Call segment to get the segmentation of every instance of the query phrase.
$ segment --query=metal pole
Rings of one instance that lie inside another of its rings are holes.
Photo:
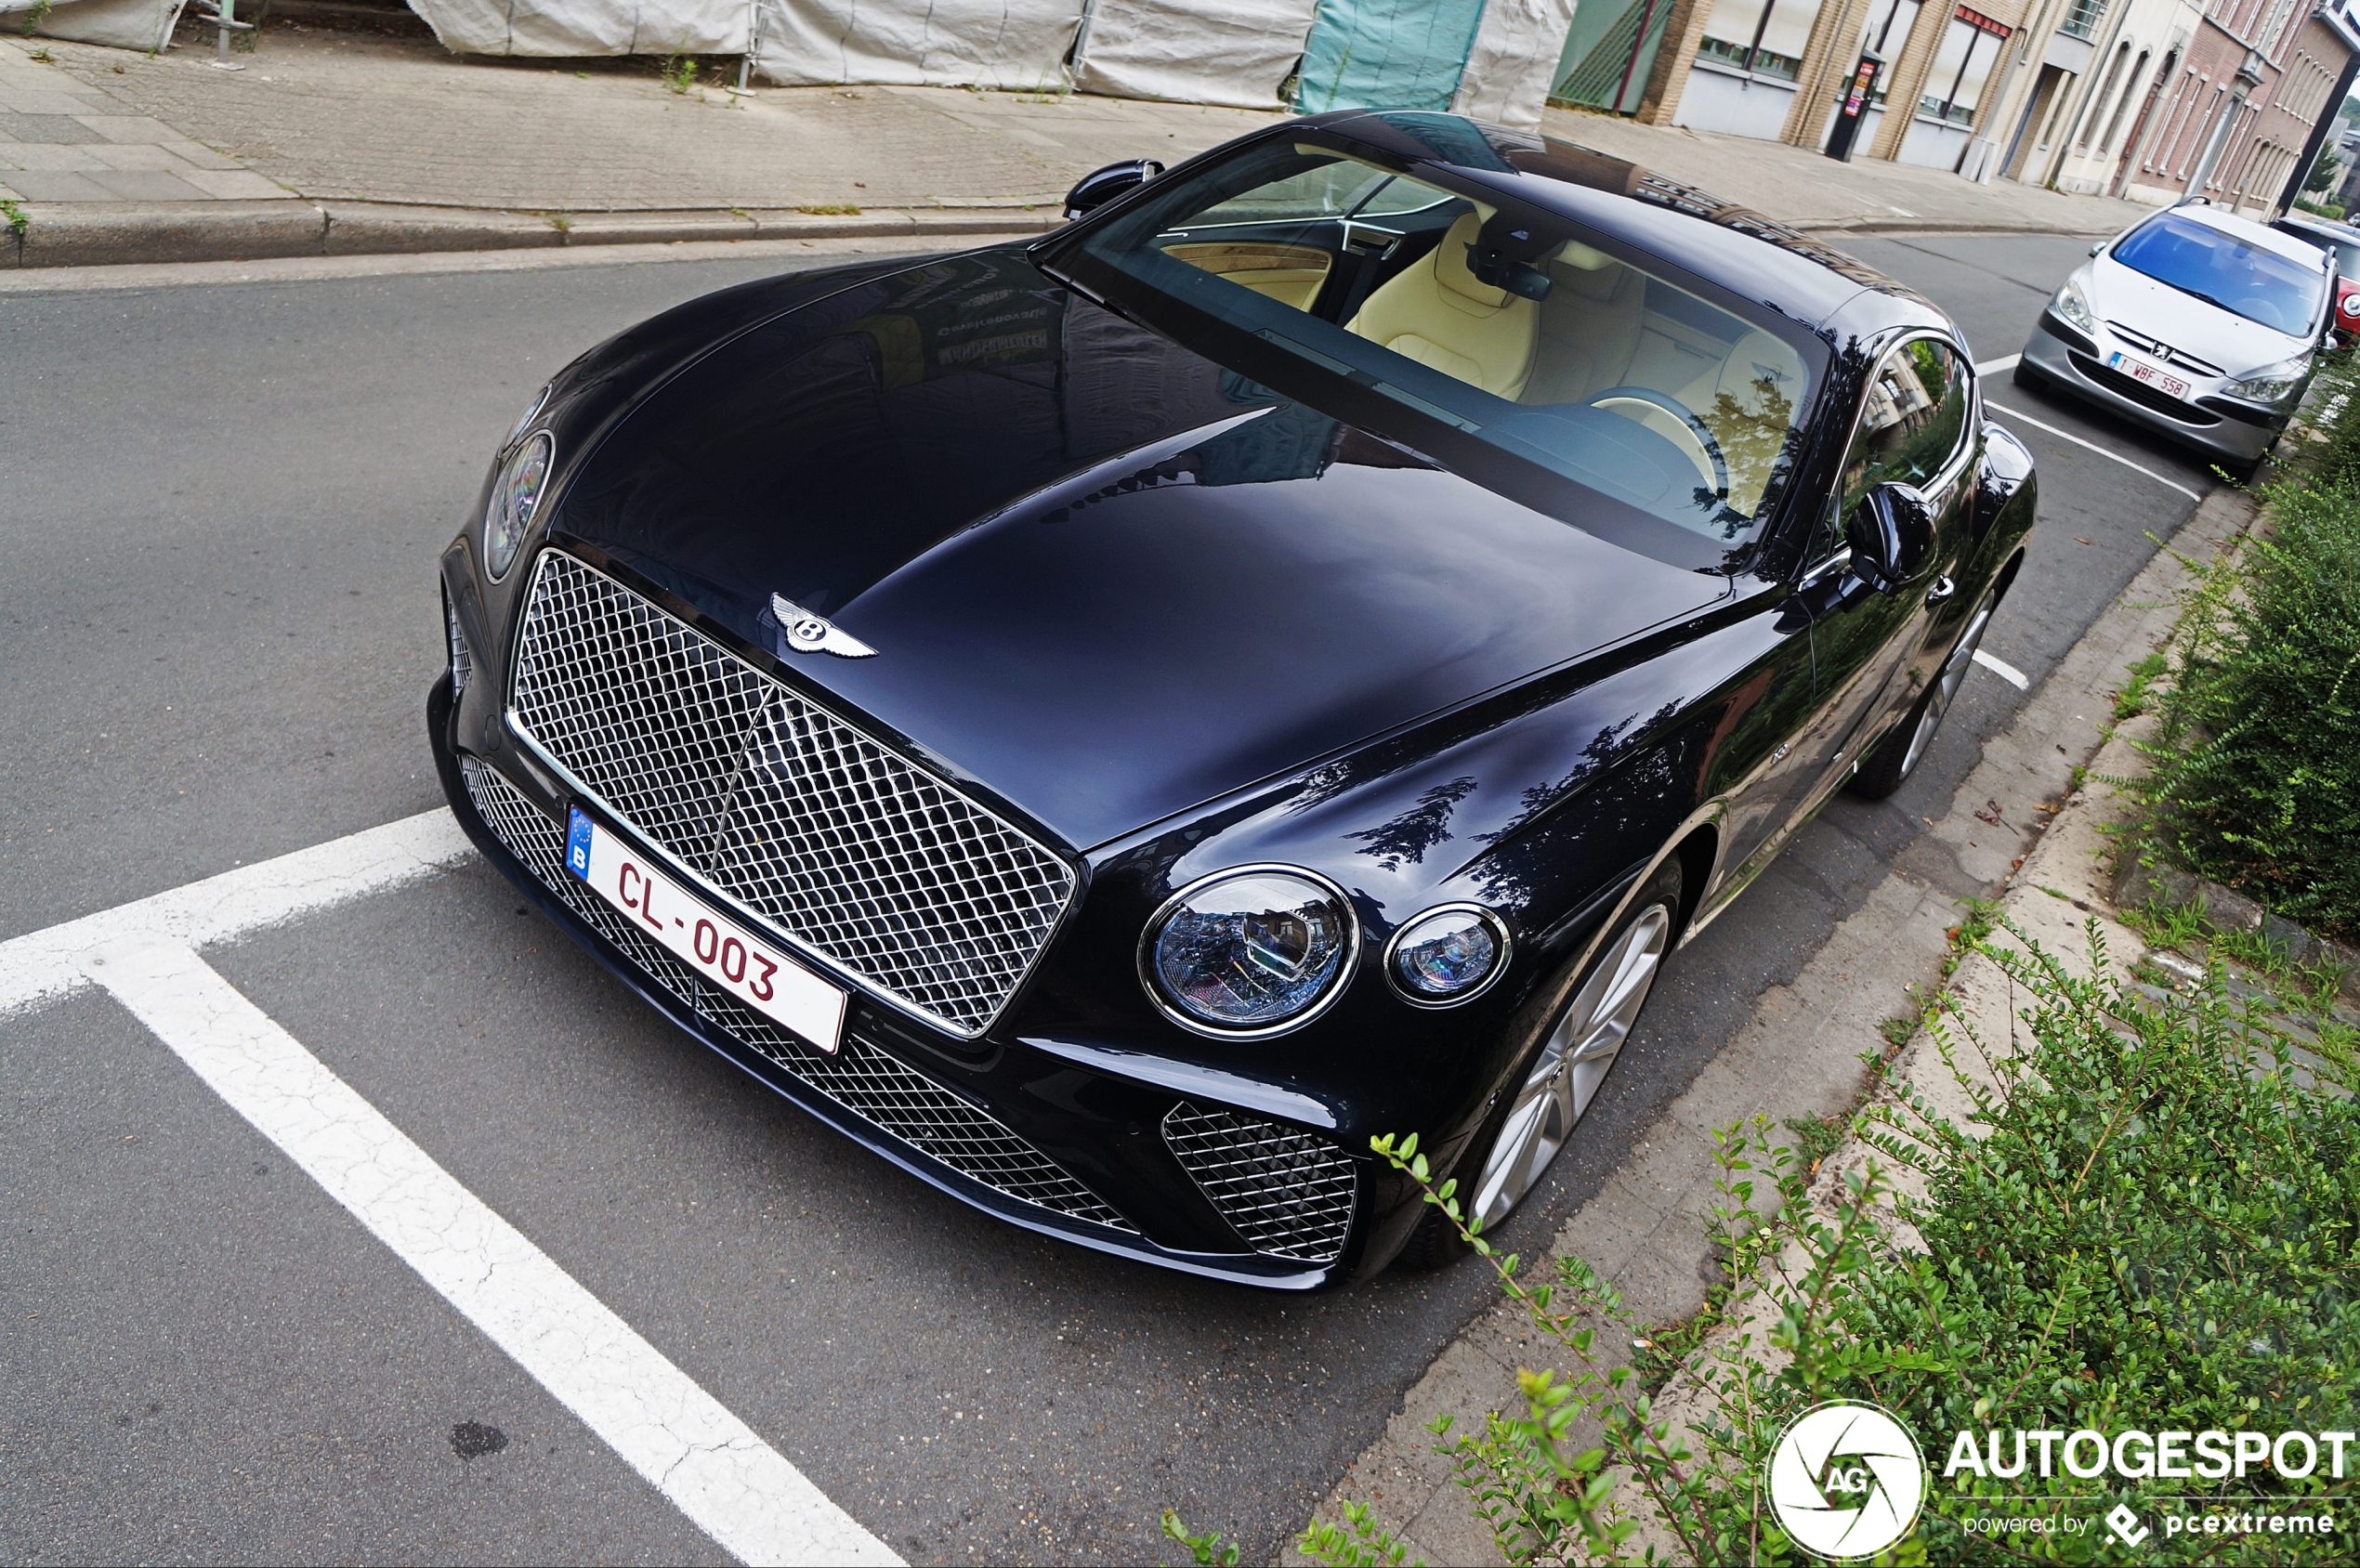
[[[1645,0],[1645,5],[1624,71],[1621,76],[1611,108],[1617,113],[1623,113],[1622,102],[1625,98],[1657,7],[1658,0]]]

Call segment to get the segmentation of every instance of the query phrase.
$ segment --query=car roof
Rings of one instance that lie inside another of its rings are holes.
[[[2274,222],[2271,227],[2282,232],[2318,237],[2327,242],[2360,243],[2360,229],[2347,224],[2312,215],[2295,214],[2290,213]]]
[[[1621,158],[1566,141],[1435,111],[1344,111],[1292,123],[1294,131],[1313,126],[1406,162],[1435,165],[1627,241],[1743,297],[1759,301],[1815,328],[1828,327],[1840,313],[1856,332],[1915,324],[1956,330],[1947,314],[1923,296],[1846,253],[1750,208]]]
[[[2301,263],[2321,266],[2327,258],[2317,246],[2264,225],[2200,202],[2191,202],[2165,210],[2169,215],[2182,216]],[[2140,228],[2155,219],[2144,219]]]

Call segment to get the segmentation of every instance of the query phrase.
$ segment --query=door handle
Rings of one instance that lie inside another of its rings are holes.
[[[1953,579],[1947,575],[1938,577],[1928,592],[1925,602],[1930,607],[1939,604],[1952,596],[1956,592],[1957,586]]]

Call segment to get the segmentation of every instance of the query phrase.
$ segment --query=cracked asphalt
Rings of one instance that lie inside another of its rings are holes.
[[[1477,1274],[1398,1274],[1314,1299],[1265,1297],[1069,1249],[983,1219],[856,1149],[673,1032],[476,863],[207,951],[210,963],[438,1162],[893,1548],[912,1561],[1156,1561],[1162,1507],[1270,1555],[1491,1288]],[[740,259],[12,295],[0,312],[0,524],[11,590],[0,602],[0,938],[17,934],[437,806],[420,707],[442,658],[432,562],[470,503],[492,447],[532,387],[581,346],[665,305],[778,265]],[[723,1552],[99,990],[0,1020],[0,1556],[9,1560],[708,1561]],[[1617,1074],[1512,1238],[1544,1235],[1894,863],[1952,893],[1984,892],[1923,830],[2021,696],[1978,670],[1918,778],[1886,804],[1837,800],[1735,908],[1674,960]],[[2039,682],[2192,503],[2099,455],[2026,430],[2042,469],[2042,531],[1985,647]],[[1982,359],[2010,354],[2084,242],[2040,238],[1851,240],[1846,246],[1947,306]],[[1998,377],[1993,398],[2202,490],[2201,465],[2101,416],[2016,390]]]

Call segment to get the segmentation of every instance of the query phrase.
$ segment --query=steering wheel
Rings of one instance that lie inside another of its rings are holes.
[[[1608,389],[1587,399],[1587,406],[1618,412],[1645,424],[1633,415],[1613,408],[1616,403],[1635,404],[1670,415],[1688,440],[1685,444],[1677,441],[1703,475],[1716,498],[1725,501],[1729,491],[1729,476],[1724,455],[1714,434],[1691,409],[1675,399],[1650,387],[1624,385]],[[1667,434],[1652,424],[1646,427]]]

